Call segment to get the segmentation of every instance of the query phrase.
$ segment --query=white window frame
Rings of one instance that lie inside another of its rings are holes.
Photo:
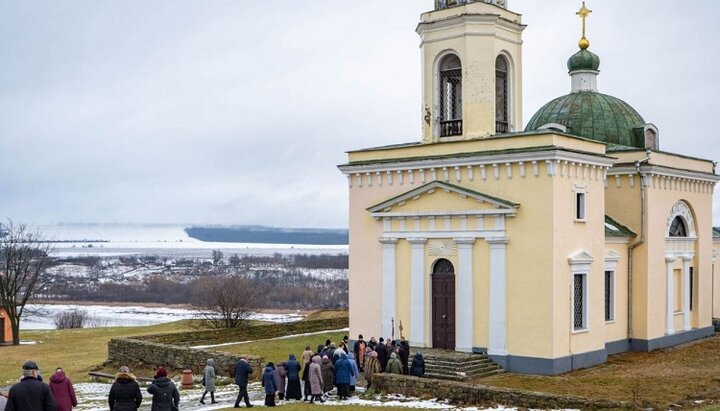
[[[607,272],[611,272],[611,282],[610,289],[611,287],[610,304],[610,313],[611,319],[605,319],[606,324],[615,323],[616,319],[616,294],[617,296],[616,278],[618,262],[620,259],[620,255],[612,251],[610,251],[604,255],[604,271],[603,284],[604,286],[605,276]],[[603,317],[605,312],[605,308],[603,305]],[[607,298],[603,299],[603,303],[604,305]]]
[[[587,196],[588,192],[587,185],[581,185],[573,184],[573,207],[574,213],[573,217],[575,222],[581,223],[585,223],[587,220]],[[580,197],[582,200],[578,201]]]
[[[588,302],[588,298],[589,294],[588,290],[589,286],[588,283],[591,266],[594,258],[585,252],[579,252],[568,259],[570,266],[570,270],[571,274],[570,279],[570,328],[572,334],[588,332],[590,330],[589,321],[590,316],[589,311],[590,306]],[[575,328],[574,322],[575,316],[575,275],[583,276],[583,280],[582,323],[582,328]]]

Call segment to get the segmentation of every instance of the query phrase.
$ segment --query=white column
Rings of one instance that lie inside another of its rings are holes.
[[[487,238],[486,240],[490,245],[490,274],[489,297],[489,333],[488,354],[493,355],[507,355],[506,336],[506,246],[508,239],[504,238]]]
[[[691,329],[690,304],[690,297],[691,293],[690,286],[690,265],[692,260],[692,256],[682,256],[683,262],[683,288],[684,292],[683,294],[684,330],[687,331]]]
[[[473,315],[474,311],[473,274],[473,250],[474,238],[457,238],[453,240],[457,243],[458,253],[457,291],[455,324],[456,338],[456,351],[468,352],[472,352],[474,332],[474,319]]]
[[[425,244],[428,239],[422,238],[408,238],[412,248],[411,261],[411,298],[410,323],[411,327],[410,332],[410,344],[414,347],[425,347],[425,318],[426,314],[425,297]]]
[[[674,263],[676,259],[675,257],[666,256],[667,287],[666,308],[667,315],[666,322],[666,334],[673,334],[674,332],[673,326],[674,310],[674,284],[673,271]]]
[[[398,240],[395,238],[381,238],[380,241],[383,245],[382,277],[381,314],[381,328],[382,336],[386,338],[391,338],[393,329],[393,321],[396,314],[396,245]]]

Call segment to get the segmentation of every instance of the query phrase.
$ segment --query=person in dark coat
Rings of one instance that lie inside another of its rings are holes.
[[[275,381],[275,369],[274,364],[271,362],[266,366],[262,376],[262,385],[265,389],[265,405],[271,407],[275,407],[275,396],[277,389]]]
[[[287,373],[287,378],[286,399],[300,400],[302,396],[300,384],[300,373],[301,367],[294,354],[290,354],[288,360],[285,365]]]
[[[375,351],[377,354],[377,358],[380,364],[381,368],[381,374],[386,369],[389,356],[388,349],[382,336],[379,340],[379,344],[376,346]]]
[[[78,405],[77,400],[72,382],[65,374],[62,368],[57,368],[55,374],[51,375],[49,387],[56,401],[56,411],[71,411],[73,407]]]
[[[362,371],[364,366],[366,346],[367,346],[366,342],[363,340],[363,336],[364,335],[360,334],[357,341],[355,342],[353,351],[356,359],[356,363],[358,367],[358,369]]]
[[[414,376],[420,377],[424,376],[425,370],[425,364],[423,355],[419,352],[417,352],[412,360],[412,364],[410,368],[410,374]]]
[[[55,400],[48,385],[38,380],[39,370],[37,364],[33,361],[26,361],[23,366],[23,376],[20,382],[11,387],[5,407],[5,411],[55,411],[56,407]]]
[[[405,339],[401,337],[398,348],[398,355],[401,362],[403,373],[406,376],[409,372],[408,364],[409,360],[409,353],[410,349],[409,344]]]
[[[349,353],[349,344],[348,346],[349,337],[346,335],[345,335],[340,343],[339,348],[343,350],[346,354]]]
[[[389,374],[402,374],[402,368],[400,360],[398,358],[397,354],[393,352],[390,356],[385,372]]]
[[[249,377],[254,371],[248,361],[248,357],[244,357],[239,361],[238,361],[235,367],[235,384],[239,386],[239,393],[233,407],[238,408],[241,400],[244,400],[246,407],[253,407],[249,400],[247,389]]]
[[[168,377],[166,369],[162,367],[157,370],[152,383],[148,388],[147,391],[153,396],[152,401],[151,411],[178,411],[180,399],[178,390],[174,384]]]
[[[331,343],[328,347],[326,351],[326,354],[333,364],[333,366],[336,360],[335,354],[337,350],[337,347],[335,343]]]
[[[217,402],[215,399],[215,380],[216,374],[214,366],[214,358],[207,359],[207,364],[203,372],[203,380],[205,389],[200,400],[200,404],[205,404],[204,400],[207,393],[210,393],[211,400],[211,404],[216,404]]]
[[[137,411],[142,401],[142,393],[134,375],[130,371],[129,367],[123,365],[116,374],[115,381],[112,385],[108,398],[109,407],[111,411]]]
[[[326,394],[332,390],[334,386],[334,367],[331,361],[327,356],[323,356],[321,362],[321,367],[323,383],[323,394]]]
[[[351,379],[351,377],[355,375],[354,370],[347,356],[343,353],[341,353],[339,358],[334,367],[334,373],[335,383],[337,386],[338,397],[342,400],[347,399],[350,395],[349,390],[349,386]]]
[[[302,375],[303,385],[304,383],[303,390],[303,401],[308,401],[308,397],[312,396],[311,390],[311,386],[309,378],[310,374],[309,375],[310,365],[315,355],[310,357],[310,361],[306,363],[303,369]]]

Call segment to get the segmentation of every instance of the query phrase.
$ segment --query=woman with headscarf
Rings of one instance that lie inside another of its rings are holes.
[[[274,364],[271,362],[267,364],[267,365],[262,375],[262,385],[265,390],[265,405],[271,407],[275,407],[275,396],[277,389],[275,382],[275,369]]]
[[[350,396],[354,393],[356,388],[357,378],[360,376],[358,368],[354,357],[354,353],[351,352],[347,354],[348,360],[352,368],[352,373],[350,378],[349,387],[349,391],[348,396]]]
[[[285,365],[286,370],[287,374],[287,378],[286,399],[300,400],[302,396],[300,381],[300,373],[301,367],[294,354],[290,354],[288,360]]]
[[[287,373],[286,366],[286,362],[279,362],[275,367],[275,382],[277,394],[280,401],[283,401],[285,397],[286,381]]]
[[[321,366],[323,381],[323,394],[326,394],[331,391],[334,387],[334,366],[330,360],[327,356],[323,356],[321,362]]]
[[[308,380],[310,384],[311,390],[311,398],[310,403],[312,404],[316,400],[322,402],[326,401],[322,398],[324,381],[323,380],[322,370],[321,363],[321,358],[318,356],[314,356],[308,368]]]
[[[378,359],[378,352],[372,351],[366,356],[366,360],[365,364],[364,371],[365,378],[367,382],[366,391],[372,388],[372,381],[375,374],[382,371],[381,365]]]
[[[392,352],[385,371],[386,373],[403,374],[403,371],[402,366],[397,354],[394,352]]]
[[[205,388],[201,398],[200,403],[204,405],[204,398],[209,391],[211,399],[211,404],[216,404],[217,402],[214,395],[215,393],[215,377],[216,375],[214,365],[214,359],[211,358],[207,360],[207,364],[204,370],[203,384]]]

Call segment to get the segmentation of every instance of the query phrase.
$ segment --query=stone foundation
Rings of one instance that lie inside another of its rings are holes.
[[[558,396],[550,394],[526,391],[522,391],[465,383],[387,374],[378,374],[373,377],[373,389],[386,393],[394,393],[412,397],[430,397],[448,401],[457,405],[475,405],[487,407],[492,407],[498,405],[536,409],[633,409],[632,404],[624,402],[593,400],[577,397]]]

